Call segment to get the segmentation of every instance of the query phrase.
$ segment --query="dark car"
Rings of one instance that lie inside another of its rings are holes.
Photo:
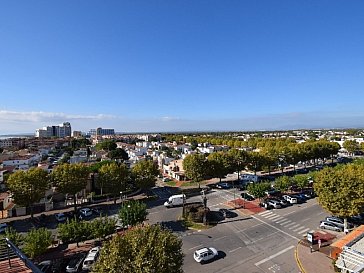
[[[306,198],[304,196],[296,194],[292,194],[290,195],[292,198],[296,198],[297,199],[297,203],[300,204],[301,204],[306,202]]]
[[[245,201],[251,201],[255,200],[255,198],[247,193],[242,193],[241,196]]]
[[[236,213],[231,211],[232,210],[221,208],[223,209],[219,209],[219,213],[221,213],[224,218],[232,218],[238,216]]]
[[[232,187],[232,185],[226,182],[220,182],[222,183],[217,183],[216,186],[216,188],[221,189],[231,189]]]
[[[66,272],[72,273],[73,272],[78,272],[82,267],[82,263],[86,256],[86,254],[78,254],[80,255],[76,255],[71,259],[66,268]]]

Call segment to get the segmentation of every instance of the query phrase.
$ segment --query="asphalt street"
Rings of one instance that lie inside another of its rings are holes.
[[[158,195],[165,198],[159,204],[150,208],[148,218],[151,223],[166,222],[168,227],[175,231],[183,239],[183,250],[185,254],[184,271],[190,273],[206,271],[211,272],[264,272],[268,273],[289,272],[295,273],[299,272],[294,256],[294,250],[299,240],[309,231],[318,230],[319,222],[328,214],[324,212],[314,199],[309,200],[305,203],[284,208],[265,211],[254,215],[244,215],[238,210],[233,210],[239,215],[234,218],[227,218],[211,229],[197,231],[185,230],[177,225],[182,213],[181,207],[167,209],[163,207],[163,203],[171,194],[168,189],[158,188]],[[212,211],[221,208],[229,208],[227,202],[239,197],[239,191],[230,190],[214,190],[207,194],[208,206]],[[219,252],[219,257],[214,261],[201,265],[193,260],[193,252],[201,247],[215,247]],[[202,200],[200,195],[186,200],[192,202]]]

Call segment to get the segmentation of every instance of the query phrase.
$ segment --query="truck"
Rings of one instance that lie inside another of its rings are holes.
[[[168,208],[176,206],[182,206],[186,198],[185,194],[180,194],[178,195],[174,195],[170,196],[166,202],[165,201],[164,206]]]

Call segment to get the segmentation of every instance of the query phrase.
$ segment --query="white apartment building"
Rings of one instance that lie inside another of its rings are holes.
[[[62,138],[65,137],[70,137],[72,132],[70,123],[68,122],[67,122],[62,123],[62,124],[54,126],[47,126],[40,129],[37,129],[35,133],[35,137],[43,138],[56,137]]]

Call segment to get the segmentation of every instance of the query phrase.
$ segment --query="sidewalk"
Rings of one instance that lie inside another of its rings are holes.
[[[105,201],[89,203],[79,204],[76,206],[79,208],[85,207],[85,206],[90,208],[106,206],[120,205],[120,204],[124,201],[119,198],[117,199],[116,200],[116,204],[114,204],[114,200],[110,199],[109,201],[105,200]],[[74,211],[74,205],[70,205],[65,207],[57,209],[53,209],[48,211],[42,211],[44,212],[34,214],[34,219],[42,214],[49,216],[49,215],[53,215],[57,213],[63,213],[67,212]],[[14,221],[29,220],[31,219],[31,217],[28,213],[27,215],[17,216],[6,218],[0,218],[0,223],[9,223]],[[126,200],[132,199],[137,200],[142,199],[148,197],[143,193],[138,193],[140,194],[128,196]]]
[[[330,245],[322,247],[318,251],[318,245],[313,246],[313,251],[311,252],[310,246],[302,241],[299,241],[295,251],[295,258],[298,266],[302,273],[335,273],[331,258],[328,257],[330,249]]]

